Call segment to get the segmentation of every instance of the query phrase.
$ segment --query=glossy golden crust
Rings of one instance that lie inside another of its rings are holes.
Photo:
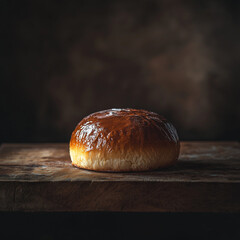
[[[177,160],[179,153],[179,141],[177,133],[172,124],[158,114],[144,110],[128,109],[111,109],[91,114],[84,118],[77,126],[72,135],[70,143],[70,154],[73,165],[83,168],[99,171],[141,171],[159,168],[173,164]]]

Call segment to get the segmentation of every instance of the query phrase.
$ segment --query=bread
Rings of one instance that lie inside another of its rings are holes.
[[[128,109],[111,109],[94,113],[82,119],[73,132],[70,141],[70,154],[73,165],[80,168],[98,171],[120,172],[133,171],[143,171],[156,169],[169,166],[175,163],[178,159],[180,146],[178,136],[176,130],[171,123],[161,116],[155,113],[144,110]]]

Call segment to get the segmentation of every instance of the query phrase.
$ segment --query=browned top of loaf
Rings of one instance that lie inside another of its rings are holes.
[[[130,109],[110,109],[91,114],[83,119],[77,126],[73,132],[70,143],[70,147],[81,147],[86,152],[99,150],[100,151],[114,152],[115,151],[142,150],[148,148],[155,148],[161,145],[169,145],[167,144],[179,145],[179,139],[176,130],[170,122],[169,122],[163,117],[155,113],[144,110]]]

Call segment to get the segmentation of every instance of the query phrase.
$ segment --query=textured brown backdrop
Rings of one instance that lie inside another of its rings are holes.
[[[1,4],[1,83],[1,141],[68,141],[71,133],[78,121],[87,114],[107,108],[130,107],[147,109],[160,113],[170,120],[176,127],[182,140],[208,139],[213,140],[238,140],[240,113],[239,103],[240,53],[240,9],[238,1],[159,1],[155,0],[137,1],[64,1],[4,1]]]

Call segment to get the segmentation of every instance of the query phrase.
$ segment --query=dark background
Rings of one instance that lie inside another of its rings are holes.
[[[1,230],[1,239],[20,239],[43,240],[57,240],[61,239],[72,240],[70,239],[79,240],[91,239],[98,240],[123,240],[127,239],[132,240],[213,240],[240,240],[240,234],[239,225],[240,216],[235,214],[221,214],[189,213],[184,214],[176,213],[129,213],[93,213],[90,212],[86,213],[41,213],[37,214],[33,213],[2,213],[0,218]]]
[[[69,141],[71,133],[79,121],[85,116],[93,112],[105,109],[130,107],[147,109],[163,115],[171,121],[177,129],[181,140],[239,140],[239,128],[240,113],[239,103],[240,53],[240,8],[239,1],[185,1],[181,0],[163,1],[152,0],[138,1],[115,0],[111,1],[45,1],[41,0],[29,1],[24,0],[18,1],[0,0],[1,18],[1,47],[0,96],[1,120],[0,129],[2,142],[61,142]]]
[[[105,1],[45,1],[41,0],[29,1],[24,0],[18,1],[0,0],[1,21],[0,56],[0,142],[67,142],[77,123],[85,116],[93,112],[110,108],[141,108],[154,111],[165,116],[176,126],[181,140],[239,140],[239,130],[240,110],[239,106],[240,52],[240,8],[239,1],[216,0],[202,1],[164,0],[127,1],[121,0]],[[240,216],[235,214],[221,214],[115,213],[0,213],[1,237],[5,239],[123,239],[204,239],[240,239]]]

